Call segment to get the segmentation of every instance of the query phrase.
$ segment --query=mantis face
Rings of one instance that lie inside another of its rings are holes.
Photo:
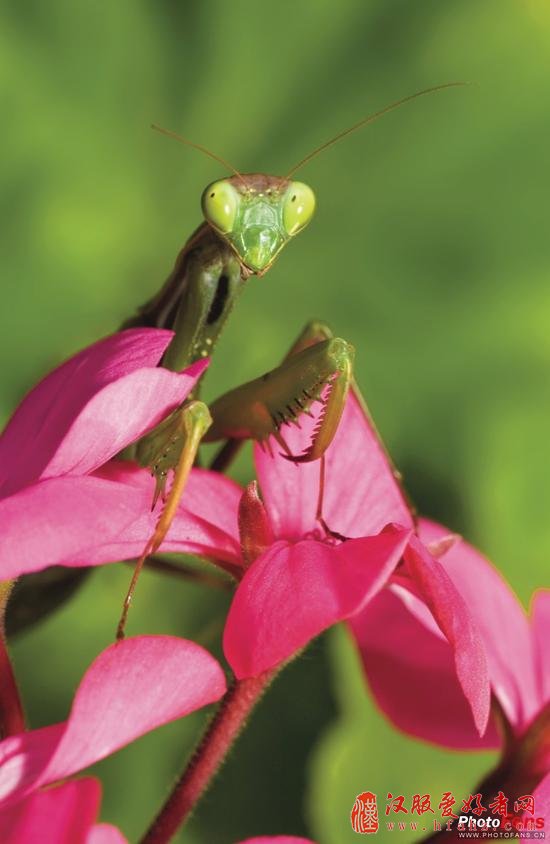
[[[204,191],[202,197],[202,208],[206,220],[236,253],[242,264],[255,274],[263,275],[268,269],[287,241],[304,228],[312,217],[315,209],[315,194],[305,183],[259,174],[251,174],[240,177],[235,176],[211,183]]]

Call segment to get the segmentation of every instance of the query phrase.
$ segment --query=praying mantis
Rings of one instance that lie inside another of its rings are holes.
[[[136,565],[117,629],[117,639],[122,638],[137,579],[147,558],[161,546],[178,506],[201,442],[227,440],[211,467],[221,471],[244,439],[254,439],[271,451],[273,438],[286,457],[296,463],[321,460],[321,485],[323,476],[323,456],[336,432],[353,376],[353,346],[312,322],[300,336],[281,365],[257,379],[226,393],[208,408],[199,398],[200,383],[190,398],[124,454],[150,470],[154,478],[153,509],[162,498],[162,506],[157,525]],[[428,88],[401,99],[368,116],[321,145],[292,168],[285,178],[260,174],[243,174],[207,149],[158,126],[153,128],[207,154],[234,174],[209,184],[201,195],[204,220],[184,246],[164,287],[123,327],[148,326],[173,329],[174,336],[159,365],[178,372],[204,356],[212,356],[224,325],[249,278],[265,274],[288,242],[306,227],[315,213],[315,194],[307,184],[293,179],[294,174],[319,153],[356,130],[413,99],[465,83],[453,82]],[[280,429],[287,424],[298,424],[301,414],[310,414],[313,402],[322,401],[322,409],[309,446],[302,454],[292,455]],[[322,527],[328,531],[322,517],[322,489],[318,517]],[[174,478],[168,491],[169,474]]]

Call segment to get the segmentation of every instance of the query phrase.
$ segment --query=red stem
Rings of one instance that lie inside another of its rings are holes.
[[[227,754],[243,728],[251,711],[274,676],[275,672],[270,671],[258,676],[234,682],[227,692],[183,774],[177,782],[171,794],[141,841],[141,844],[166,844],[186,820],[221,766]]]

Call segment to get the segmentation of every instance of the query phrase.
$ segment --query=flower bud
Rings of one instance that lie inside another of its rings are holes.
[[[256,481],[252,481],[245,489],[239,502],[238,521],[241,547],[243,557],[244,569],[248,568],[261,553],[273,543],[274,539],[272,528],[264,505],[260,498]]]

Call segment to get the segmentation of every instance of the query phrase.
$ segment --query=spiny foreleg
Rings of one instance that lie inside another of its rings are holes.
[[[271,438],[275,439],[287,457],[296,462],[309,462],[320,458],[332,441],[340,420],[351,378],[354,351],[352,346],[340,338],[331,338],[303,349],[285,360],[280,366],[258,378],[225,394],[211,405],[213,423],[205,438],[206,443],[229,437],[236,440],[253,439],[271,450]],[[310,444],[301,455],[293,455],[284,439],[281,428],[286,425],[298,425],[302,414],[312,415],[311,407],[316,400],[322,403],[322,410]]]

